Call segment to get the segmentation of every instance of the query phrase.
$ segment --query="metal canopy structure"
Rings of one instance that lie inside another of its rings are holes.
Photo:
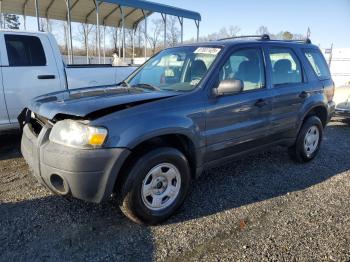
[[[125,29],[133,30],[133,36],[140,22],[144,21],[145,25],[145,56],[147,48],[147,17],[154,13],[161,13],[164,23],[164,32],[166,36],[166,22],[167,15],[178,17],[181,28],[181,41],[183,41],[183,18],[194,20],[197,28],[197,40],[199,33],[199,23],[201,20],[201,16],[199,13],[179,8],[157,3],[141,0],[0,0],[0,6],[1,12],[22,15],[24,16],[24,26],[26,29],[26,16],[32,16],[37,17],[37,22],[38,30],[41,31],[39,18],[44,18],[58,20],[63,20],[68,22],[70,58],[70,62],[73,62],[73,50],[72,43],[71,22],[77,22],[89,24],[93,24],[97,26],[97,35],[99,35],[100,26],[108,26],[122,29],[122,34],[123,60],[125,57]],[[100,47],[100,43],[98,43],[99,51],[99,61],[101,56]],[[166,40],[163,44],[166,45]]]

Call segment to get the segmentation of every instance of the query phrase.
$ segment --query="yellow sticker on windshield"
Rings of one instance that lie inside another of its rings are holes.
[[[197,48],[194,52],[194,53],[199,54],[206,54],[217,55],[220,51],[221,49],[220,48],[204,47],[201,47]]]

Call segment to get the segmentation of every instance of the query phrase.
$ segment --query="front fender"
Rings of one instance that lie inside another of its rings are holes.
[[[152,138],[164,135],[176,134],[185,136],[190,139],[196,148],[199,148],[205,145],[205,141],[201,134],[200,128],[190,117],[166,116],[163,117],[159,116],[151,118],[137,119],[137,121],[126,121],[127,123],[123,122],[122,127],[116,128],[108,128],[111,130],[109,138],[106,146],[111,147],[120,147],[132,149],[141,143]]]

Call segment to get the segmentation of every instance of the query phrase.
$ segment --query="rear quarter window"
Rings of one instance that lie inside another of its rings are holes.
[[[319,79],[330,79],[331,77],[330,71],[328,66],[323,55],[322,54],[319,50],[311,49],[304,49],[303,52],[308,61],[316,75],[317,75]]]
[[[10,35],[5,35],[5,40],[8,57],[9,62],[9,66],[15,67],[26,66],[46,66],[46,59],[44,50],[41,42],[39,38],[34,36],[18,35],[12,35],[8,34]]]

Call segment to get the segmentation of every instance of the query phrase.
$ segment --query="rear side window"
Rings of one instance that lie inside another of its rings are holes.
[[[329,68],[322,54],[317,50],[304,50],[304,53],[306,57],[313,69],[317,76],[321,79],[328,79],[331,77],[330,74]]]
[[[302,76],[300,63],[293,51],[287,48],[270,48],[269,54],[272,66],[272,79],[273,85],[291,84],[300,83],[302,82]]]
[[[46,59],[43,47],[39,38],[34,36],[12,35],[5,35],[5,40],[8,57],[9,62],[9,66],[17,67],[20,66],[46,66]]]

